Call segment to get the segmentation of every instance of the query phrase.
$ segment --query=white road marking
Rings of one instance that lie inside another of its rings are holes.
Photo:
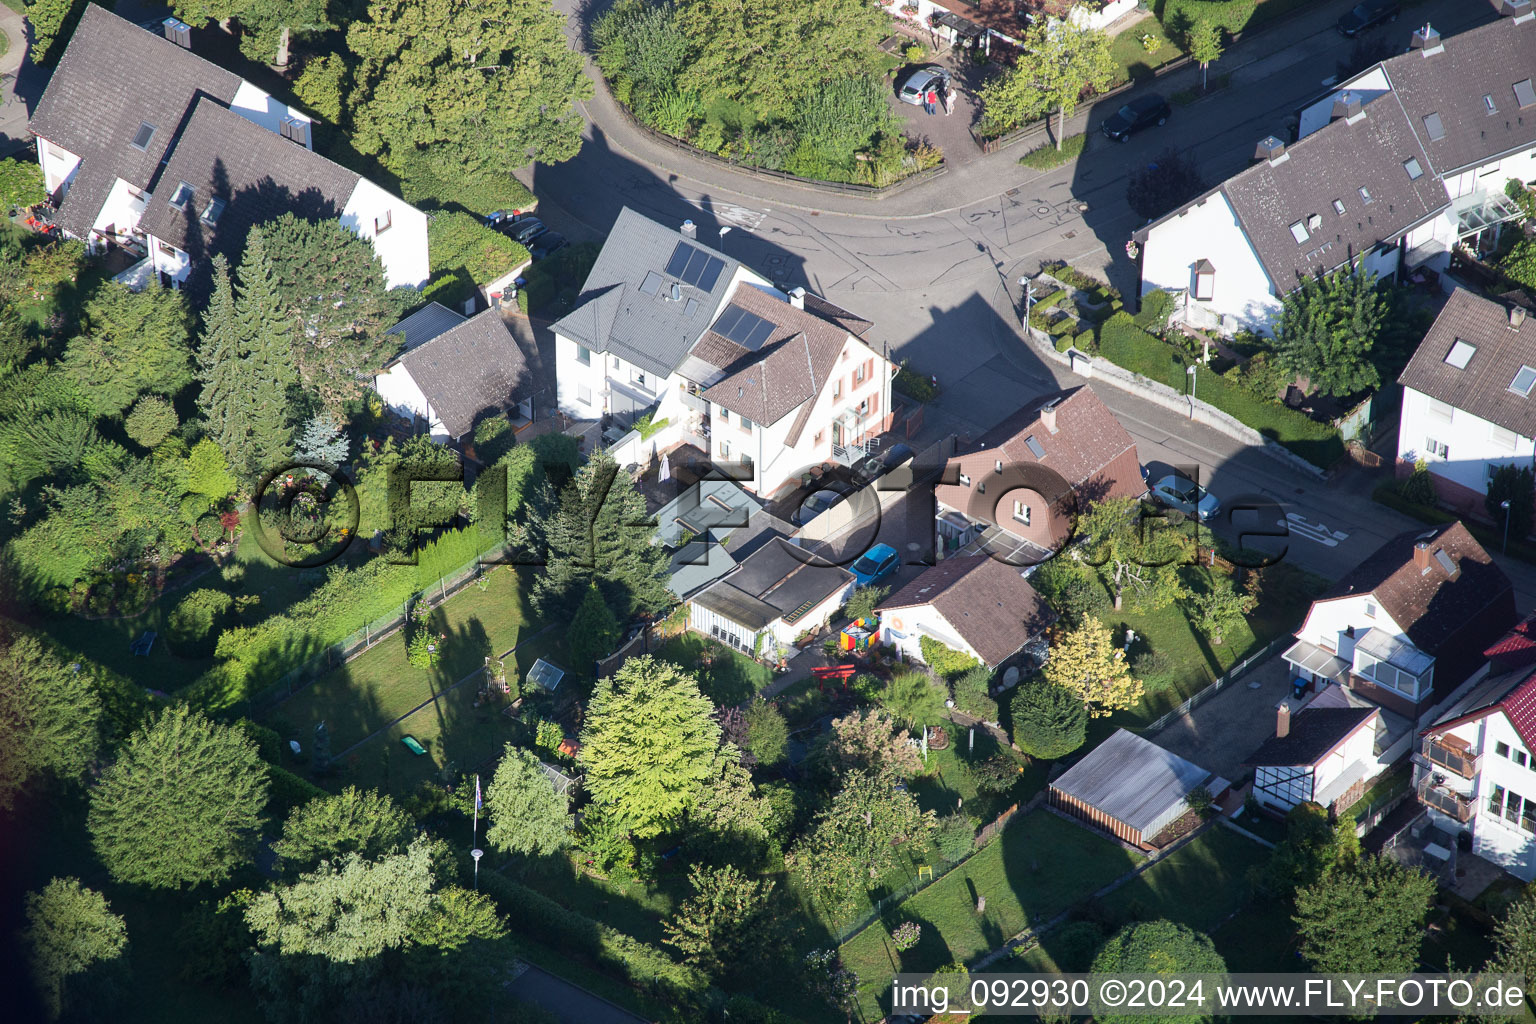
[[[699,203],[700,207],[711,213],[718,220],[751,231],[756,231],[768,215],[769,210],[759,210],[733,204],[706,200]]]
[[[1348,539],[1349,533],[1331,530],[1323,522],[1312,523],[1297,513],[1287,513],[1286,520],[1276,524],[1287,527],[1292,535],[1299,536],[1316,542],[1328,547],[1336,547],[1340,542]]]

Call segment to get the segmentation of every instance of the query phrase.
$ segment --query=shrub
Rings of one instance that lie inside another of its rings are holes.
[[[1190,791],[1185,798],[1185,804],[1203,818],[1208,818],[1214,813],[1215,803],[1213,795],[1207,787],[1201,785]]]
[[[844,167],[852,163],[855,152],[866,149],[881,135],[900,135],[900,121],[887,102],[885,86],[873,76],[835,78],[820,85],[801,104],[795,116],[795,132],[799,143],[817,157],[835,166]]]
[[[970,817],[959,813],[950,813],[939,819],[933,833],[933,840],[935,847],[946,861],[955,862],[962,859],[974,849],[976,830],[976,820]]]
[[[181,655],[203,657],[212,653],[214,636],[232,606],[232,596],[222,591],[206,588],[193,591],[181,599],[166,618],[166,639]]]
[[[1052,143],[1047,143],[1032,150],[1019,158],[1019,163],[1024,166],[1039,170],[1048,170],[1062,165],[1078,157],[1083,151],[1086,141],[1086,135],[1079,133],[1063,139],[1060,150]]]
[[[1412,471],[1402,482],[1399,488],[1400,494],[1406,501],[1425,506],[1432,507],[1436,504],[1436,495],[1426,459],[1417,460]]]
[[[961,675],[980,663],[975,657],[956,650],[928,636],[921,636],[920,641],[920,649],[923,660],[936,674],[947,679]]]
[[[236,561],[226,564],[221,570],[221,576],[224,581],[232,586],[237,586],[241,584],[246,574],[246,569],[243,563]]]
[[[1142,297],[1140,310],[1133,319],[1137,326],[1153,334],[1159,334],[1166,330],[1169,317],[1173,309],[1173,300],[1169,293],[1161,289],[1155,289]]]
[[[128,414],[124,423],[125,431],[131,440],[147,449],[152,449],[159,444],[179,426],[179,420],[171,404],[162,397],[150,395],[139,399]]]
[[[929,402],[936,396],[936,389],[929,377],[919,375],[909,369],[903,363],[892,383],[894,389],[920,402]]]
[[[999,707],[989,692],[992,673],[985,665],[979,665],[964,672],[953,682],[953,696],[957,708],[967,714],[988,722],[997,722],[999,715]]]
[[[891,933],[893,943],[898,951],[903,952],[916,946],[920,939],[921,933],[921,926],[915,922],[906,921],[896,927]]]
[[[1066,352],[1073,348],[1077,339],[1076,335],[1064,335],[1056,338],[1054,345],[1055,349],[1059,352]]]
[[[508,170],[473,170],[456,163],[445,166],[439,162],[443,158],[431,150],[412,148],[401,154],[391,152],[389,168],[401,179],[401,196],[409,203],[425,209],[465,209],[482,216],[498,211],[527,211],[535,205],[535,198],[528,188]]]
[[[1505,194],[1516,202],[1526,219],[1536,219],[1536,194],[1526,184],[1515,178],[1511,178],[1506,182]]]
[[[760,763],[771,766],[784,761],[788,740],[788,727],[783,715],[773,703],[762,700],[755,700],[746,712],[746,724],[747,728],[746,743],[747,747]]]
[[[1011,754],[1001,753],[989,758],[968,764],[966,771],[980,791],[995,794],[1007,793],[1018,781],[1022,772],[1022,766]]]
[[[1013,740],[1027,754],[1038,759],[1053,760],[1066,756],[1082,746],[1085,738],[1087,711],[1083,701],[1068,689],[1038,679],[1020,685],[1013,699],[1012,710]]]
[[[876,607],[889,594],[889,587],[863,586],[856,588],[844,608],[844,614],[855,621],[872,616]]]
[[[1536,241],[1526,239],[1516,243],[1499,263],[1499,268],[1512,279],[1528,290],[1536,291]]]
[[[476,457],[487,466],[495,464],[509,452],[516,444],[516,435],[510,422],[503,416],[495,416],[483,420],[474,427],[473,440]]]

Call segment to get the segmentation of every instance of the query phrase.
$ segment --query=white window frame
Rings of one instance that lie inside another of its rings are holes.
[[[1031,525],[1031,507],[1020,500],[1015,500],[1012,517],[1026,527]]]

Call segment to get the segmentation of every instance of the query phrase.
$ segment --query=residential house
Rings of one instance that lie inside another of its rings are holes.
[[[1490,478],[1503,466],[1530,467],[1536,450],[1536,397],[1536,320],[1527,321],[1526,308],[1482,298],[1460,288],[1453,292],[1398,380],[1404,386],[1398,442],[1398,473],[1405,476],[1420,459],[1426,461],[1439,500],[1469,516],[1486,517],[1485,496]]]
[[[289,211],[310,219],[335,219],[375,245],[390,285],[420,286],[429,275],[425,215],[365,178],[313,153],[310,118],[255,86],[191,53],[188,27],[166,18],[163,34],[152,33],[93,4],[88,6],[30,121],[47,190],[58,206],[56,221],[65,234],[84,240],[91,251],[120,250],[121,280],[140,286],[157,275],[164,284],[179,285],[214,252],[238,255],[250,226]],[[152,86],[127,86],[123,69],[152,70]]]
[[[737,565],[728,575],[694,594],[689,601],[689,627],[748,654],[756,654],[763,637],[771,637],[780,648],[788,648],[800,633],[824,625],[854,591],[854,577],[846,569],[824,563],[783,538],[773,537]]]
[[[1085,821],[1143,849],[1151,849],[1158,834],[1189,811],[1188,796],[1202,786],[1218,801],[1231,788],[1227,781],[1144,738],[1121,727],[1052,783],[1048,789],[1050,802],[1068,814]]]
[[[927,569],[879,605],[880,642],[894,647],[908,658],[923,662],[922,640],[926,638],[973,657],[995,670],[1041,636],[1056,617],[1017,568],[985,554],[948,558]]]
[[[970,449],[952,456],[935,491],[939,548],[955,551],[980,549],[1001,558],[1037,562],[1069,536],[1073,515],[1083,504],[1109,497],[1134,497],[1146,492],[1134,440],[1089,386],[1080,386],[1037,398],[983,435]]]
[[[1368,783],[1382,772],[1380,740],[1384,730],[1381,710],[1364,701],[1351,701],[1341,688],[1332,685],[1294,713],[1285,701],[1278,707],[1276,732],[1246,762],[1254,768],[1253,796],[1262,807],[1283,814],[1303,803],[1317,803],[1332,813],[1346,810],[1361,798]]]
[[[608,418],[623,430],[647,412],[661,428],[647,443],[658,453],[681,444],[693,445],[746,489],[765,497],[800,479],[809,468],[831,461],[851,464],[874,448],[890,423],[892,362],[862,339],[872,324],[798,288],[786,293],[756,273],[699,242],[692,221],[673,231],[626,208],[622,211],[584,285],[577,307],[554,325],[559,407],[576,419]]]
[[[770,514],[732,480],[704,479],[685,487],[677,497],[658,508],[656,540],[671,552],[669,587],[678,598],[686,600],[697,591],[734,571],[742,561],[775,538],[790,538],[795,528]]]
[[[1489,672],[1424,732],[1414,759],[1414,789],[1432,825],[1449,838],[1470,831],[1472,852],[1528,881],[1536,880],[1536,638],[1536,621],[1529,617],[1486,651]],[[1454,856],[1454,843],[1442,846],[1447,859]]]
[[[1412,49],[1355,75],[1301,112],[1299,140],[1290,146],[1274,136],[1261,140],[1252,166],[1133,234],[1141,244],[1141,294],[1160,288],[1175,296],[1175,319],[1202,329],[1271,331],[1283,298],[1306,278],[1358,261],[1368,270],[1384,277],[1421,267],[1443,272],[1455,245],[1486,248],[1494,245],[1500,225],[1520,215],[1503,191],[1507,180],[1536,178],[1536,25],[1529,2],[1504,0],[1505,18],[1444,40],[1428,25],[1413,33]]]
[[[507,414],[517,423],[531,423],[537,389],[523,349],[497,310],[486,310],[468,319],[433,302],[389,330],[402,337],[407,348],[374,378],[374,387],[387,409],[440,442],[463,440],[486,416]]]
[[[1314,601],[1290,648],[1283,655],[1297,681],[1318,686],[1333,681],[1416,723],[1424,712],[1456,690],[1481,665],[1480,653],[1516,620],[1512,583],[1460,522],[1436,528],[1409,531],[1392,538]]]
[[[1030,22],[1037,17],[1064,18],[1079,28],[1102,30],[1137,9],[1137,0],[976,0],[914,0],[911,7],[904,3],[892,12],[953,43],[969,40],[969,44],[990,52],[992,37],[1010,46],[1019,46]]]

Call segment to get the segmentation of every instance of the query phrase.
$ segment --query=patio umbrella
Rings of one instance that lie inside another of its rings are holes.
[[[664,454],[661,459],[658,477],[658,482],[667,482],[671,477],[670,457]]]

